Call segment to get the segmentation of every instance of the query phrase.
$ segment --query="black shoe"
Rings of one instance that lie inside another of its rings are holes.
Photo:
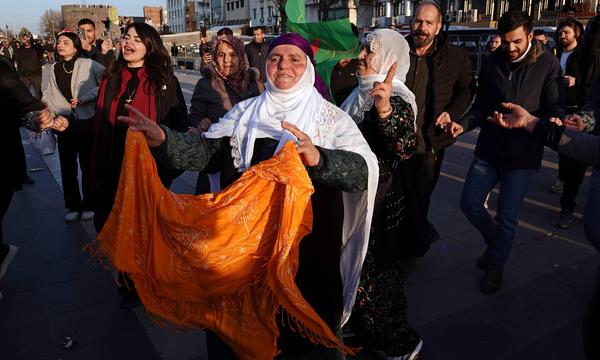
[[[31,177],[28,175],[26,175],[23,180],[22,183],[26,185],[31,185],[35,184],[35,180]]]
[[[569,224],[573,221],[574,217],[573,215],[574,211],[572,210],[562,209],[559,216],[553,223],[553,227],[554,226],[558,228],[564,229],[568,228]]]
[[[503,269],[499,266],[488,262],[486,271],[482,280],[481,287],[481,291],[485,294],[490,294],[494,293],[499,290],[502,284],[503,276]]]

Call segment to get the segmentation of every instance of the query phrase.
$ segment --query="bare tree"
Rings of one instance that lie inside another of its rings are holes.
[[[286,30],[287,24],[287,15],[285,11],[285,8],[287,0],[274,0],[275,5],[279,13],[279,25],[277,30],[276,28],[276,32],[278,33],[288,31]]]
[[[40,34],[44,34],[47,38],[55,38],[56,33],[65,27],[61,12],[53,9],[47,9],[41,17],[39,24]]]

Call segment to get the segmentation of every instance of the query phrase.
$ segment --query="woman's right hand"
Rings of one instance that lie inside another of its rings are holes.
[[[134,107],[125,103],[125,109],[129,111],[130,116],[119,116],[116,120],[128,125],[130,130],[142,132],[145,136],[150,147],[159,147],[165,140],[165,133],[157,123],[151,120]]]

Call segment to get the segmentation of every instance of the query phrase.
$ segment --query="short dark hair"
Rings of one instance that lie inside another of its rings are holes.
[[[512,10],[507,12],[502,15],[498,22],[498,33],[502,35],[515,30],[522,26],[526,33],[527,34],[531,33],[533,29],[533,21],[531,17],[525,12],[520,10]]]
[[[581,29],[575,20],[571,19],[567,19],[559,23],[556,33],[558,39],[560,31],[563,27],[571,27],[575,33],[575,37],[578,41],[582,35],[581,30]]]
[[[94,21],[88,18],[84,18],[80,20],[79,20],[77,24],[78,28],[79,27],[82,25],[92,25],[92,26],[95,30],[95,25]]]
[[[256,26],[252,28],[252,31],[259,30],[261,30],[264,34],[265,30],[263,26]]]
[[[221,29],[217,32],[217,36],[226,35],[234,36],[233,35],[233,31],[228,27],[226,27]]]
[[[542,36],[547,36],[547,32],[545,30],[541,29],[537,29],[533,31],[533,35],[535,36],[539,36],[544,35]]]

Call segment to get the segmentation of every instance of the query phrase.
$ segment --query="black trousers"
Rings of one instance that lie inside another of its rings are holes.
[[[71,120],[69,126],[64,132],[58,133],[58,144],[64,200],[66,208],[72,211],[79,211],[92,210],[94,206],[92,196],[87,179],[90,163],[92,147],[92,119],[86,120]],[[82,183],[83,197],[80,191],[78,177],[78,158],[81,169],[83,179]]]
[[[427,215],[429,209],[431,196],[439,179],[443,159],[445,155],[445,149],[441,149],[434,152],[428,152],[425,154],[415,154],[410,160],[411,171],[415,174],[414,178],[419,180],[416,183],[416,190],[425,210]]]
[[[34,89],[35,95],[38,99],[42,98],[41,84],[42,80],[42,76],[38,76],[21,76],[20,78],[28,90],[30,90],[31,85]]]
[[[563,183],[563,193],[560,201],[561,205],[561,209],[565,210],[574,211],[576,206],[575,200],[584,177],[588,166],[563,155],[559,155],[559,177]]]
[[[2,222],[5,215],[11,202],[14,192],[13,190],[0,189],[0,245],[4,244],[3,243],[3,226]]]

